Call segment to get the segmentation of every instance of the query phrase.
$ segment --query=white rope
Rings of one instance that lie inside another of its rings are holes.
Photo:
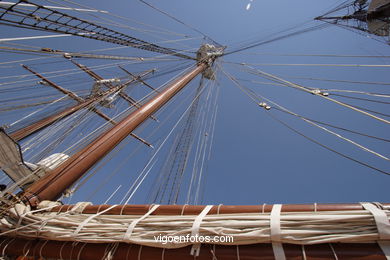
[[[198,126],[196,130],[196,134],[197,143],[194,139],[193,143],[196,142],[196,146],[191,175],[191,178],[188,190],[187,195],[186,203],[190,203],[197,204],[198,202],[204,163],[206,156],[206,151],[208,143],[205,143],[210,139],[204,134],[210,132],[210,129],[207,129],[207,116],[214,114],[210,112],[210,106],[211,102],[207,102],[210,94],[213,89],[213,84],[209,89],[207,96],[206,105],[201,107],[198,118]],[[211,83],[207,82],[203,89],[207,89],[206,88]],[[191,194],[193,198],[191,202]],[[193,196],[193,189],[195,194]]]
[[[145,179],[149,173],[155,162],[153,164],[148,171],[144,174],[144,173],[147,169],[148,166],[152,163],[154,159],[163,147],[176,128],[184,117],[189,109],[190,109],[192,105],[195,101],[197,97],[196,96],[193,100],[182,114],[163,141],[155,151],[151,158],[149,160],[136,180],[130,188],[128,193],[124,196],[126,197],[136,184],[136,182],[142,177],[140,176],[144,175],[126,201],[125,205],[126,204],[127,204],[138,189]],[[198,94],[200,95],[203,91],[203,90]],[[165,83],[168,84],[168,83],[169,82]]]
[[[63,10],[70,10],[82,12],[95,12],[104,13],[108,13],[108,11],[93,9],[94,10],[89,9],[71,8],[62,7],[58,6],[46,6],[45,4],[44,8],[56,9]],[[22,6],[31,7],[36,7],[36,6],[31,4],[17,3],[16,7]],[[1,2],[0,5],[5,6],[11,6],[16,4],[13,2]]]
[[[72,214],[81,214],[82,212],[87,206],[92,205],[92,203],[88,202],[78,202],[77,204],[70,209],[69,213]]]
[[[111,199],[118,191],[122,186],[123,185],[119,185],[117,188],[110,196],[103,204],[108,204],[108,203]]]
[[[281,242],[281,222],[280,220],[281,216],[280,216],[282,205],[280,204],[274,204],[273,207],[271,211],[270,218],[270,236],[272,244],[273,252],[274,252],[275,260],[286,260],[286,259],[282,243]]]
[[[314,66],[333,67],[390,67],[390,65],[384,64],[277,64],[267,63],[259,64],[261,63],[256,64],[244,63],[240,63],[241,65],[248,66],[250,65],[255,66]]]
[[[390,224],[386,212],[377,207],[375,204],[371,203],[361,203],[362,206],[373,215],[377,228],[380,241],[378,241],[378,244],[386,257],[387,260],[390,260]]]
[[[164,248],[162,249],[161,260],[164,260],[165,258],[165,250],[167,249]]]
[[[62,97],[56,100],[55,100],[47,105],[37,110],[36,110],[20,119],[10,124],[9,126],[12,126],[20,122],[37,113],[45,109],[51,105],[56,103],[68,97],[67,95],[66,95]]]
[[[105,64],[101,65],[91,66],[88,68],[95,70],[93,71],[103,70],[115,67],[119,65],[139,64],[144,62],[146,60],[154,60],[158,59],[163,58],[170,55],[160,55],[153,58],[146,58],[141,60],[120,62]],[[66,76],[78,74],[83,74],[84,72],[77,68],[75,69],[68,69],[46,72],[42,74],[48,79],[53,79],[53,78]],[[18,78],[31,77],[31,79],[13,81],[0,83],[0,86],[13,84],[17,83],[34,82],[35,80],[34,75],[28,74],[21,74],[23,75],[7,76],[0,77],[0,79],[11,78]],[[57,75],[51,75],[53,74],[59,74]]]
[[[202,153],[203,153],[200,163],[200,167],[198,175],[199,175],[198,179],[198,183],[194,202],[197,204],[199,203],[199,197],[203,174],[206,157],[208,146],[210,150],[212,145],[211,140],[209,137],[211,130],[213,126],[213,122],[211,120],[213,119],[213,115],[214,113],[212,112],[215,107],[211,107],[214,105],[212,104],[216,105],[210,97],[210,95],[214,94],[214,89],[215,84],[209,88],[209,91],[207,99],[206,111],[210,111],[207,114],[205,111],[204,117],[205,124],[204,125],[204,129],[200,131],[200,135],[202,136],[203,142],[203,149]]]
[[[142,245],[139,247],[138,256],[138,260],[141,260],[141,254],[143,246]]]
[[[390,241],[379,241],[378,243],[385,256],[387,260],[390,260]]]
[[[90,216],[81,223],[79,225],[72,235],[74,236],[78,236],[76,235],[82,230],[84,226],[88,224],[91,220],[100,215],[101,215],[106,212],[117,206],[118,205],[112,205],[111,207],[107,208],[107,209]]]
[[[332,244],[329,244],[330,247],[332,251],[333,255],[335,259],[335,260],[339,260],[334,248]]]
[[[63,37],[68,37],[73,35],[67,34],[57,34],[55,35],[38,36],[24,37],[8,38],[4,38],[0,39],[0,42],[13,41],[23,40],[38,39],[48,38]],[[0,4],[1,6],[1,2]]]
[[[356,146],[366,152],[368,152],[378,157],[388,161],[390,160],[389,158],[364,146],[331,130],[312,121],[304,117],[303,117],[296,113],[291,111],[275,102],[261,95],[257,95],[263,99],[278,107],[278,108],[291,115],[295,116],[308,123],[322,130]],[[228,78],[245,93],[255,102],[258,103],[257,99],[260,99],[256,96],[250,95],[255,93],[252,93],[248,92],[248,90],[244,89],[242,85],[230,75],[223,71]],[[311,93],[311,90],[296,84],[280,79],[281,80],[289,83],[294,85],[294,87],[298,88]],[[267,73],[261,71],[255,70],[262,74],[269,75],[278,79],[277,77]],[[320,96],[324,98],[329,99],[329,98],[323,96],[323,95],[312,93],[313,94]],[[331,99],[337,103],[338,101]],[[390,121],[387,122],[390,123]]]
[[[9,245],[10,244],[16,239],[14,238],[13,238],[8,241],[8,242],[4,247],[2,251],[2,257],[7,256],[5,254],[6,250]]]
[[[80,249],[78,255],[77,256],[77,260],[80,260],[80,258],[82,251],[87,244],[85,242]]]
[[[199,236],[199,232],[200,226],[203,220],[203,219],[211,209],[214,206],[212,205],[207,205],[202,211],[195,219],[191,229],[191,236],[193,237],[197,237]],[[201,244],[199,243],[197,244],[193,244],[192,248],[191,249],[190,254],[194,256],[199,256],[200,248]]]
[[[262,97],[266,100],[271,103],[275,105],[286,112],[297,117],[306,122],[335,136],[356,146],[364,151],[368,152],[380,158],[384,159],[388,161],[390,160],[389,158],[362,145],[346,137],[342,136],[342,135],[330,130],[329,129],[314,122],[301,116],[274,102],[269,99]]]
[[[131,223],[128,227],[126,232],[124,236],[124,240],[129,240],[132,234],[135,227],[138,223],[146,218],[152,214],[159,206],[160,205],[153,205],[153,207],[144,215],[142,217],[135,220],[131,222]]]
[[[303,245],[301,246],[302,252],[303,260],[307,260],[306,252],[305,247],[305,245]]]
[[[279,82],[286,86],[292,87],[320,97],[328,100],[335,103],[353,110],[360,113],[364,114],[370,117],[385,123],[390,124],[390,121],[376,116],[372,114],[345,103],[323,95],[314,91],[313,90],[295,83],[288,81],[276,76],[262,71],[254,68],[250,66],[243,64],[243,65],[247,67],[251,70],[250,73],[256,74],[265,77],[270,80]]]

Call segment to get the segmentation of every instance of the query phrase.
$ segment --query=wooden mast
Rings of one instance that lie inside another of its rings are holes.
[[[187,85],[191,80],[204,71],[209,66],[204,62],[199,62],[196,67],[172,83],[148,102],[133,112],[117,124],[110,130],[99,137],[87,146],[72,156],[66,161],[55,169],[49,172],[41,179],[33,184],[25,191],[24,196],[25,200],[35,207],[41,200],[54,200],[60,197],[63,192],[80,178],[89,169],[109,152],[135,129],[173,97],[177,93]]]

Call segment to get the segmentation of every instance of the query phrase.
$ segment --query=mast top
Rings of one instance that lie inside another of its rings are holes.
[[[211,44],[203,44],[199,49],[197,52],[197,59],[198,63],[208,63],[208,67],[207,69],[203,71],[202,76],[210,80],[215,80],[215,74],[213,69],[212,66],[216,58],[217,58],[223,55],[223,52],[226,47],[224,46],[221,47],[217,47]]]

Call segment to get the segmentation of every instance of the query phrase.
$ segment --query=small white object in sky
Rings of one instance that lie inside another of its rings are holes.
[[[247,10],[249,10],[251,6],[251,4],[253,1],[254,0],[249,0],[251,1],[247,4],[246,9]]]

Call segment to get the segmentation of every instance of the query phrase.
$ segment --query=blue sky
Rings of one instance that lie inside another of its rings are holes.
[[[254,103],[219,70],[215,89],[219,88],[218,109],[214,136],[210,158],[204,167],[203,199],[198,203],[207,204],[240,204],[387,201],[390,177],[334,154],[298,135],[271,118],[267,113],[271,113],[316,140],[352,157],[388,172],[389,163],[291,116],[280,113],[272,108],[267,112]],[[265,84],[256,84],[250,81],[268,82],[262,78],[243,71],[241,66],[229,62],[257,64],[256,68],[308,87],[318,88],[355,90],[389,94],[387,85],[358,84],[310,80],[301,78],[317,78],[348,81],[389,82],[389,67],[323,66],[311,66],[307,64],[344,64],[389,65],[390,46],[358,34],[332,25],[323,29],[295,36],[223,57],[221,63],[223,70],[239,79],[241,83],[255,92],[303,116],[389,139],[389,125],[352,111],[313,95],[289,88]],[[249,43],[267,40],[276,33],[291,28],[301,29],[320,24],[311,20],[337,5],[340,1],[301,0],[297,1],[252,1],[250,10],[245,9],[249,1],[227,0],[206,1],[171,0],[149,2],[204,33],[219,43],[227,47],[226,51],[234,50]],[[110,202],[118,203],[154,152],[142,146],[138,153],[122,167],[116,168],[138,145],[134,140],[129,139],[112,161],[104,165],[92,179],[75,194],[71,201],[92,199],[94,203],[103,203],[116,188],[122,185]],[[173,32],[188,35],[188,41],[182,42],[196,49],[202,41],[198,33],[158,13],[138,1],[83,1],[84,4],[141,22],[168,29]],[[192,94],[199,83],[198,79],[162,112],[158,114],[161,126],[160,132],[151,138],[157,148],[188,104],[180,105],[180,99]],[[26,41],[22,43],[38,46],[49,46],[54,49],[74,51],[87,51],[100,48],[117,47],[106,43],[73,37],[60,39]],[[162,159],[157,163],[130,202],[135,203],[145,203],[154,180],[164,164]],[[105,25],[116,30],[150,41],[180,49],[184,46],[161,42],[171,39],[183,39],[180,35],[160,35],[162,39],[158,40],[156,35]],[[388,143],[343,132],[339,133],[386,156],[390,154]],[[90,80],[86,75],[78,74],[71,79],[59,78],[58,81],[68,88],[81,91],[90,87]],[[0,33],[3,38],[46,34],[41,32],[1,26]],[[385,113],[389,111],[388,105],[334,97],[335,99]],[[31,61],[31,66],[43,72],[54,68],[58,70],[73,67],[58,58],[58,63],[46,64]],[[105,52],[120,55],[153,55],[139,50],[127,48]],[[156,66],[169,66],[165,63],[125,66],[137,72]],[[105,77],[124,76],[117,68],[110,68],[100,71]],[[157,127],[156,122],[149,122],[147,127],[135,131],[145,137]],[[304,56],[313,54],[330,55],[387,56],[382,58]],[[3,60],[23,59],[31,56],[1,53]],[[21,68],[4,68],[4,75],[25,74]],[[150,80],[151,85],[159,86],[174,74]],[[106,176],[115,171],[119,173],[96,192],[95,187],[101,186]],[[140,29],[145,26],[114,17],[109,18]],[[107,63],[112,61],[78,60],[84,64],[91,66]],[[184,203],[187,189],[183,183],[179,203]],[[164,125],[169,110],[178,108],[173,117]],[[2,123],[11,121],[9,116],[0,114]],[[142,90],[136,89],[131,94],[142,96]],[[386,98],[355,96],[385,101]],[[160,152],[165,155],[169,149],[165,148]],[[118,101],[117,107],[126,105]],[[92,122],[84,130],[88,132]],[[156,27],[146,27],[158,31]],[[92,20],[97,18],[85,16]]]

